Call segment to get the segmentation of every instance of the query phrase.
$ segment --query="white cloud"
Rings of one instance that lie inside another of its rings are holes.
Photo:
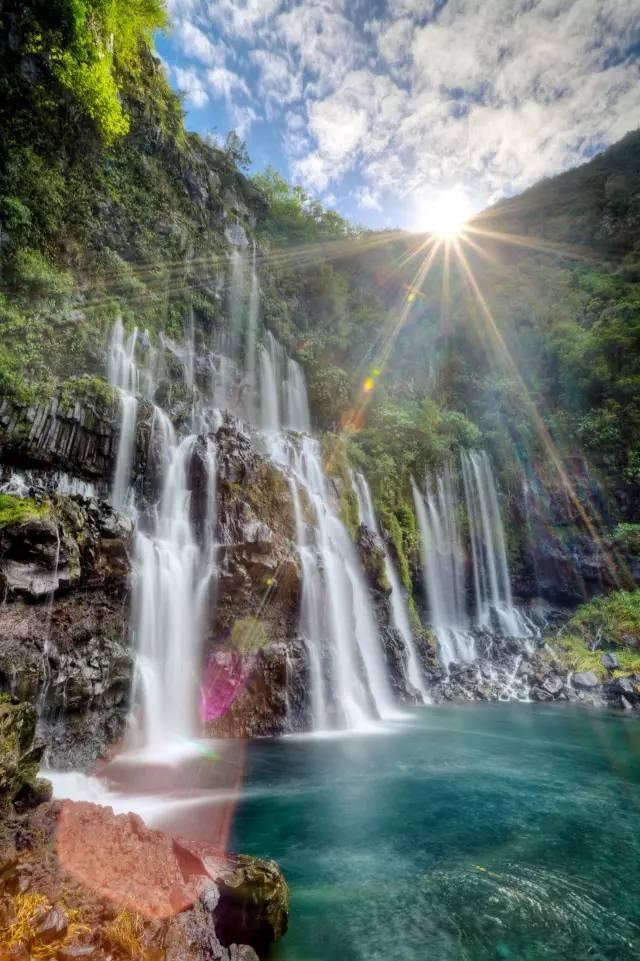
[[[208,84],[213,94],[218,97],[223,97],[228,101],[232,101],[232,94],[236,91],[249,98],[250,94],[249,88],[242,77],[227,68],[217,67],[207,72],[207,78]]]
[[[408,18],[402,18],[392,22],[385,28],[381,30],[378,36],[378,49],[385,60],[391,64],[397,64],[410,57],[413,34],[413,22]]]
[[[292,161],[292,170],[295,180],[302,183],[306,188],[320,192],[324,190],[335,175],[337,169],[318,152],[311,152],[301,159]]]
[[[267,100],[274,100],[279,103],[289,103],[300,98],[302,93],[300,77],[293,71],[285,58],[274,53],[261,49],[251,51],[250,55],[251,59],[259,69],[260,77],[260,94]]]
[[[379,196],[372,191],[370,187],[364,186],[357,191],[356,195],[359,206],[363,209],[368,210],[374,210],[381,211],[382,209]]]
[[[208,5],[208,12],[212,21],[216,23],[225,34],[245,38],[251,38],[259,26],[269,20],[278,10],[282,5],[282,0],[213,0]]]
[[[252,125],[258,118],[258,114],[251,106],[243,105],[231,104],[230,113],[231,126],[236,132],[241,140],[246,140]]]
[[[178,89],[185,94],[186,102],[197,108],[205,106],[209,99],[208,94],[201,78],[194,69],[182,69],[175,66],[174,73]]]
[[[218,65],[223,65],[225,61],[225,49],[223,44],[218,42],[214,43],[199,27],[189,20],[183,19],[176,22],[174,29],[176,38],[183,52],[188,58],[197,60],[209,66]]]
[[[399,202],[417,193],[462,184],[474,198],[494,199],[579,162],[594,146],[614,141],[640,122],[640,75],[633,45],[640,43],[637,0],[454,0],[387,0],[372,7],[363,0],[169,0],[177,26],[177,42],[188,60],[208,66],[205,76],[190,62],[173,76],[192,104],[204,103],[204,97],[224,99],[247,130],[260,113],[277,125],[293,176],[310,190],[325,191],[351,172],[359,179],[358,201],[371,211],[394,193]]]
[[[308,93],[317,96],[323,96],[339,87],[346,74],[356,65],[366,61],[368,51],[360,32],[344,13],[340,2],[318,2],[314,0],[304,0],[292,9],[278,16],[272,31],[284,45],[285,49],[298,59],[300,67],[308,76]]]

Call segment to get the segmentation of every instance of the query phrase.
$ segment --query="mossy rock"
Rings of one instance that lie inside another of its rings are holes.
[[[47,502],[42,503],[30,498],[25,498],[10,494],[0,494],[0,529],[16,524],[23,524],[36,519],[41,518],[49,514],[52,506]]]
[[[29,703],[19,702],[7,695],[1,695],[0,700],[0,809],[10,803],[22,803],[35,804],[52,796],[49,783],[38,778],[38,772],[45,745],[34,744],[37,719],[35,707]]]

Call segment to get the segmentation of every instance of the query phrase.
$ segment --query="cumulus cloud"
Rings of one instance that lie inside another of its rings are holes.
[[[258,67],[260,75],[260,92],[265,99],[285,104],[301,98],[302,89],[300,77],[290,66],[286,58],[264,49],[251,50],[250,56],[252,61]]]
[[[221,67],[217,67],[207,72],[207,78],[208,84],[214,96],[223,97],[228,101],[232,101],[234,92],[238,92],[249,98],[250,94],[249,88],[244,80],[241,76],[226,68]]]
[[[179,48],[190,62],[172,75],[194,107],[219,98],[249,127],[262,112],[278,129],[294,178],[316,193],[334,189],[348,173],[360,184],[354,196],[363,209],[376,210],[395,196],[395,209],[414,195],[461,183],[482,203],[513,192],[580,161],[598,147],[615,140],[640,123],[640,78],[637,53],[640,37],[637,0],[455,0],[382,0],[374,5],[364,0],[170,0]]]
[[[180,19],[174,24],[175,35],[183,53],[188,57],[199,61],[207,65],[224,64],[225,60],[225,46],[219,42],[213,42],[202,29],[188,19]]]
[[[175,66],[174,71],[177,86],[180,91],[185,94],[185,99],[186,103],[198,108],[205,106],[209,99],[207,91],[201,78],[197,72],[193,69],[183,69]]]
[[[212,0],[207,5],[207,10],[210,18],[226,35],[246,38],[253,37],[257,29],[271,18],[282,6],[282,0]]]

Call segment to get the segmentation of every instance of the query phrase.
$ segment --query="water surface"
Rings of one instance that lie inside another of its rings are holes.
[[[632,718],[568,709],[503,704],[422,709],[386,734],[322,740],[296,739],[255,741],[249,746],[243,795],[236,810],[230,846],[250,854],[277,858],[287,876],[292,894],[290,930],[274,953],[278,961],[499,961],[636,961],[640,953],[640,724]]]

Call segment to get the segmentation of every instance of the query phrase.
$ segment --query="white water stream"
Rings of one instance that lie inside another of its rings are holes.
[[[375,534],[384,552],[385,574],[391,586],[391,602],[393,625],[401,636],[407,656],[407,678],[411,685],[420,695],[423,702],[428,702],[429,698],[416,646],[416,642],[410,624],[409,612],[398,572],[392,560],[388,546],[381,534],[368,482],[362,473],[356,471],[353,475],[353,484],[358,503],[360,520]]]
[[[513,604],[503,525],[492,468],[487,453],[483,452],[463,452],[461,461],[464,495],[464,507],[459,494],[459,485],[452,468],[445,469],[424,494],[412,480],[414,501],[421,537],[422,566],[432,626],[436,635],[443,664],[471,662],[477,657],[473,629],[489,629],[502,636],[529,638],[532,632],[526,618]],[[472,585],[467,585],[465,574],[465,553],[461,530],[462,510],[466,510],[471,551]],[[467,602],[468,592],[472,595],[471,612]]]

